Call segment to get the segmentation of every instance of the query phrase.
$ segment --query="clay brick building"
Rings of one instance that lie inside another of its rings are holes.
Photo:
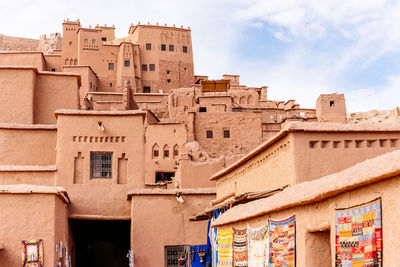
[[[268,100],[266,86],[257,88],[241,85],[239,75],[224,75],[221,80],[209,80],[207,76],[194,76],[191,30],[182,27],[141,24],[130,26],[127,37],[115,39],[114,27],[100,26],[83,28],[79,21],[66,20],[63,24],[63,36],[42,37],[37,45],[28,46],[22,45],[8,46],[10,51],[0,53],[0,207],[0,263],[6,266],[20,265],[21,240],[43,239],[45,266],[87,266],[91,264],[101,265],[126,266],[128,249],[133,250],[135,266],[173,266],[177,259],[167,257],[187,246],[206,244],[206,221],[189,222],[189,218],[203,211],[213,199],[220,199],[232,194],[233,183],[222,185],[219,179],[208,179],[215,173],[225,168],[263,143],[272,144],[278,142],[276,134],[283,140],[274,156],[286,155],[275,160],[276,170],[299,173],[278,185],[294,184],[296,179],[313,179],[327,173],[314,173],[310,176],[307,169],[294,159],[302,139],[308,139],[300,133],[294,137],[283,129],[293,121],[310,122],[346,122],[346,109],[343,94],[323,95],[317,100],[317,109],[302,109],[294,100],[282,101]],[[390,150],[397,146],[397,127],[394,131],[384,130],[385,138],[375,134],[369,143],[363,132],[349,133],[355,136],[348,140],[346,130],[338,134],[342,146],[371,147],[372,154],[380,154],[381,141]],[[318,130],[306,149],[335,147],[336,137],[328,140]],[[354,152],[354,162],[339,162],[335,170],[344,168],[370,155],[366,150],[359,155]],[[310,164],[322,155],[329,157],[333,155],[307,153]],[[40,44],[50,45],[51,49],[42,49]],[[276,188],[266,183],[266,189]],[[255,185],[243,183],[245,188]]]

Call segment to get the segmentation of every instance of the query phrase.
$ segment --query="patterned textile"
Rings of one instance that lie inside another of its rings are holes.
[[[381,204],[381,200],[380,198],[367,203],[353,207],[342,209],[336,209],[335,215],[336,247],[336,267],[378,267],[382,266],[382,237]]]
[[[224,230],[217,229],[218,246],[218,267],[233,266],[233,246],[232,248],[233,240],[233,230],[234,229],[231,228]]]
[[[269,224],[270,251],[269,256],[269,267],[275,267],[280,266],[291,267],[295,266],[295,215],[288,218],[280,220],[274,220],[270,219]]]
[[[233,229],[233,252],[234,266],[247,266],[248,251],[247,250],[247,231],[246,229],[242,230]]]
[[[253,228],[248,225],[248,231],[247,229],[248,237],[248,267],[263,267],[267,266],[268,260],[267,262],[268,256],[269,247],[268,236],[268,223],[267,223],[261,227],[257,228]]]
[[[43,242],[40,238],[40,240],[26,240],[28,241],[23,240],[22,243],[22,253],[23,267],[42,267],[43,265]]]

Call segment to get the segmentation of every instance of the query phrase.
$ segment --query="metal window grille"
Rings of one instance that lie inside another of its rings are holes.
[[[149,64],[149,70],[151,71],[155,71],[155,64]]]
[[[130,60],[125,60],[124,63],[125,68],[126,67],[130,67]]]
[[[91,156],[91,178],[112,178],[112,153],[101,152],[97,152],[93,153],[93,151],[90,156]]]
[[[146,43],[146,50],[151,50],[151,43]]]
[[[184,257],[185,251],[185,247],[183,246],[175,246],[171,247],[165,247],[166,263],[166,267],[178,267],[183,265],[179,265],[178,260],[179,258]]]
[[[182,49],[183,49],[183,53],[187,53],[188,52],[187,47],[188,46],[183,46]]]
[[[174,45],[169,45],[169,51],[174,51]]]
[[[161,44],[161,51],[166,51],[166,44]]]
[[[206,137],[209,138],[213,138],[213,131],[211,130],[207,130],[206,133]]]
[[[108,69],[110,70],[114,70],[114,63],[108,63]]]
[[[142,71],[147,71],[147,64],[142,64]]]

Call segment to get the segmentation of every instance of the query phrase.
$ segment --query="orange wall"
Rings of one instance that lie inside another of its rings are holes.
[[[188,218],[201,211],[208,205],[209,201],[215,197],[215,195],[181,195],[185,202],[182,204],[178,203],[175,195],[156,195],[154,196],[147,195],[143,196],[134,196],[132,199],[132,207],[131,214],[132,218],[131,235],[131,248],[134,252],[135,258],[135,266],[165,266],[165,259],[164,250],[165,246],[174,245],[205,245],[207,242],[207,227],[208,221],[190,222]]]
[[[10,52],[8,53],[0,53],[0,65],[10,65],[29,66],[34,67],[41,71],[45,70],[45,60],[42,53],[40,52]]]
[[[56,257],[55,252],[55,246],[58,241],[66,241],[60,233],[66,231],[66,228],[60,229],[56,224],[56,222],[65,224],[67,220],[66,213],[66,206],[59,198],[54,195],[46,194],[0,194],[0,220],[1,224],[0,231],[1,242],[5,245],[5,249],[0,251],[0,258],[1,266],[22,266],[21,252],[21,240],[43,239],[44,251],[44,266],[55,266]]]
[[[36,81],[36,75],[34,70],[30,69],[0,69],[0,91],[1,95],[0,100],[0,122],[15,123],[23,123],[28,124],[33,123],[33,101],[34,89]]]
[[[37,165],[41,166],[50,165],[54,165],[56,161],[55,156],[56,158],[56,130],[42,129],[10,129],[0,126],[0,152],[0,165]]]
[[[71,214],[86,215],[121,216],[129,217],[130,212],[129,203],[126,199],[127,192],[133,188],[144,188],[144,135],[143,116],[141,112],[133,112],[133,115],[126,115],[116,116],[90,111],[71,111],[76,115],[58,114],[57,158],[58,172],[56,184],[64,186],[67,190],[73,204],[71,208]],[[90,179],[90,151],[97,152],[112,152],[112,179]],[[100,120],[106,129],[102,132],[97,128]],[[125,165],[125,169],[120,164]]]
[[[56,122],[54,111],[58,109],[79,109],[79,89],[78,78],[77,76],[57,75],[50,73],[46,74],[41,72],[37,77],[36,81],[36,85],[34,98],[35,100],[34,119],[34,123],[41,124],[55,124]]]
[[[379,133],[369,132],[361,132],[327,133],[306,132],[308,133],[297,133],[293,134],[294,138],[294,148],[296,175],[296,183],[317,179],[326,175],[337,172],[354,165],[366,159],[375,157],[382,154],[396,150],[400,148],[400,133],[392,132],[383,132]],[[368,142],[370,142],[371,147],[368,147]],[[310,144],[314,144],[312,149]],[[334,164],[331,163],[334,159]]]

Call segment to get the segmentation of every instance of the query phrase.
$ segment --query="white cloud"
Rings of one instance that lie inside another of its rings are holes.
[[[255,0],[226,0],[216,1],[210,0],[194,1],[172,0],[168,1],[160,0],[151,1],[139,0],[131,1],[127,0],[110,2],[105,0],[61,0],[56,2],[48,0],[21,0],[17,1],[1,1],[0,34],[38,38],[41,34],[60,31],[62,20],[68,17],[72,19],[80,18],[84,26],[100,24],[115,24],[117,37],[126,36],[130,23],[156,22],[188,26],[192,27],[192,34],[196,74],[209,75],[213,78],[219,78],[221,74],[230,72],[240,74],[243,82],[255,86],[268,85],[270,98],[286,100],[294,97],[302,106],[313,107],[318,94],[329,92],[346,92],[349,110],[373,108],[379,104],[386,107],[397,104],[393,95],[398,96],[397,89],[400,84],[400,79],[395,76],[381,78],[387,82],[378,87],[367,87],[356,84],[350,89],[344,88],[342,82],[350,70],[370,68],[382,57],[399,56],[400,46],[400,3],[396,1],[374,0],[281,0],[277,1]],[[257,29],[261,31],[263,27],[278,40],[291,47],[273,61],[261,57],[257,60],[242,55],[239,44],[243,33],[249,29]],[[375,101],[364,101],[369,96]],[[321,42],[327,47],[320,48]]]

